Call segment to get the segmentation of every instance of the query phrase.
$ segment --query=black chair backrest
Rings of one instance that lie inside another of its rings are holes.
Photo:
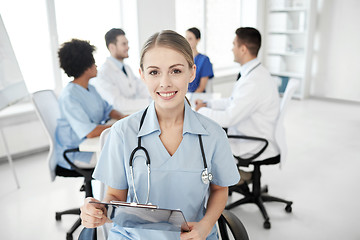
[[[249,240],[249,238],[246,230],[244,226],[240,220],[231,212],[227,210],[224,210],[218,221],[219,228],[221,237],[222,240],[228,240],[230,239],[228,233],[228,227],[234,238],[236,240]]]

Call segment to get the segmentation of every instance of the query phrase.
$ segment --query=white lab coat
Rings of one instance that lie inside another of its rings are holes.
[[[124,64],[127,75],[108,57],[105,62],[101,67],[98,72],[97,77],[91,80],[91,84],[93,84],[102,97],[117,110],[124,114],[130,114],[144,108],[149,105],[151,99],[145,84],[138,78],[134,74],[131,69],[128,65]]]
[[[275,141],[274,133],[277,118],[279,114],[280,101],[276,83],[268,71],[260,63],[257,58],[243,65],[241,72],[241,78],[235,84],[231,96],[226,98],[208,101],[208,107],[198,109],[200,113],[212,119],[224,127],[228,128],[228,135],[244,135],[264,138],[269,141],[269,145],[263,154],[255,160],[261,160],[278,155],[279,151]],[[264,144],[254,141],[233,139],[229,139],[233,154],[239,156],[248,156],[258,151]]]

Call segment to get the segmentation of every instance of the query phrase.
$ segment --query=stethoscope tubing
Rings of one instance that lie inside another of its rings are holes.
[[[134,157],[136,152],[141,150],[145,153],[146,157],[147,173],[148,186],[147,187],[147,198],[145,204],[149,204],[150,188],[150,157],[148,152],[145,147],[141,146],[141,138],[139,135],[138,140],[138,146],[131,152],[129,160],[129,165],[134,195],[135,201],[139,204],[134,178],[134,172],[133,165]],[[212,181],[213,175],[209,172],[208,171],[206,159],[201,135],[199,133],[198,137],[204,166],[204,169],[201,174],[201,179],[204,184],[208,184]],[[140,123],[139,130],[139,132],[143,124],[146,113],[148,108],[146,108],[143,114]]]
[[[147,185],[148,191],[147,198],[145,204],[148,204],[149,200],[150,188],[150,157],[147,150],[143,147],[141,146],[137,146],[132,152],[130,156],[129,165],[130,169],[130,173],[132,180],[132,184],[134,191],[134,196],[137,203],[139,204],[139,201],[136,193],[137,193],[134,179],[134,175],[133,164],[134,156],[137,151],[141,150],[145,153],[146,157],[147,173],[148,187]],[[141,139],[139,144],[141,145]]]

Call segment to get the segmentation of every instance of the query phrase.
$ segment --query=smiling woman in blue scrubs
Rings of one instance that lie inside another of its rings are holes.
[[[226,204],[228,193],[228,186],[236,184],[240,179],[225,132],[218,124],[192,110],[185,98],[189,83],[194,79],[196,71],[190,46],[185,38],[175,32],[167,30],[157,33],[150,37],[143,47],[140,62],[140,74],[148,89],[153,99],[145,114],[143,110],[117,122],[111,129],[110,134],[105,144],[93,176],[108,186],[107,192],[103,201],[108,202],[114,200],[145,203],[149,195],[149,202],[162,208],[182,210],[190,228],[190,232],[178,233],[174,232],[120,227],[114,223],[109,235],[109,239],[218,239],[215,223],[221,214]],[[98,201],[92,198],[87,198],[81,209],[82,224],[88,228],[98,227],[109,221],[106,216],[106,210],[99,204],[92,204],[88,201]],[[150,167],[150,181],[147,180],[146,158],[143,151],[137,151],[133,159],[134,183],[130,173],[129,163],[130,155],[137,146],[139,136],[141,140],[141,146],[147,149],[151,160]],[[202,175],[205,165],[200,145],[200,137],[202,140],[204,153],[206,160],[207,170],[214,176],[210,182],[202,181]],[[140,122],[143,115],[143,124],[139,131]],[[152,184],[148,193],[149,181]]]

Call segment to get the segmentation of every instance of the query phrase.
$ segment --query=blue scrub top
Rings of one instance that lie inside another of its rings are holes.
[[[57,162],[58,165],[64,168],[70,169],[70,166],[63,157],[64,150],[78,147],[79,145],[86,137],[97,125],[105,123],[109,119],[109,115],[112,110],[112,106],[105,101],[101,97],[93,86],[89,84],[87,89],[77,84],[70,82],[63,90],[59,98],[59,104],[61,117],[57,121],[57,126],[55,134],[56,142],[55,150]],[[71,161],[77,160],[89,163],[93,153],[87,152],[79,152],[75,153],[69,153],[68,155]]]
[[[213,78],[214,77],[212,65],[208,57],[205,55],[199,53],[194,59],[194,62],[197,68],[196,71],[196,76],[193,82],[190,83],[188,87],[188,92],[195,92],[197,88],[198,88],[200,83],[200,79],[203,77],[209,77],[209,79]]]
[[[216,123],[208,118],[193,111],[185,100],[185,109],[183,129],[183,138],[176,152],[171,157],[159,138],[161,132],[155,109],[154,102],[150,104],[142,127],[139,132],[139,125],[143,110],[119,121],[113,125],[93,175],[94,178],[115,189],[128,189],[127,202],[135,202],[133,187],[129,167],[129,158],[132,151],[138,144],[138,137],[141,137],[142,146],[146,148],[149,153],[151,163],[150,167],[151,171],[150,178],[151,185],[149,201],[161,208],[182,210],[187,221],[192,222],[199,222],[205,214],[209,188],[209,184],[204,184],[201,179],[201,174],[204,168],[199,142],[198,133],[202,136],[203,143],[208,169],[213,175],[212,183],[221,186],[230,186],[236,184],[239,180],[239,175],[225,131]],[[114,224],[108,239],[180,239],[180,233],[129,228],[123,228]],[[134,176],[135,185],[140,203],[145,203],[147,195],[147,171],[145,155],[143,151],[137,151],[133,160]],[[215,226],[207,239],[218,239]]]

